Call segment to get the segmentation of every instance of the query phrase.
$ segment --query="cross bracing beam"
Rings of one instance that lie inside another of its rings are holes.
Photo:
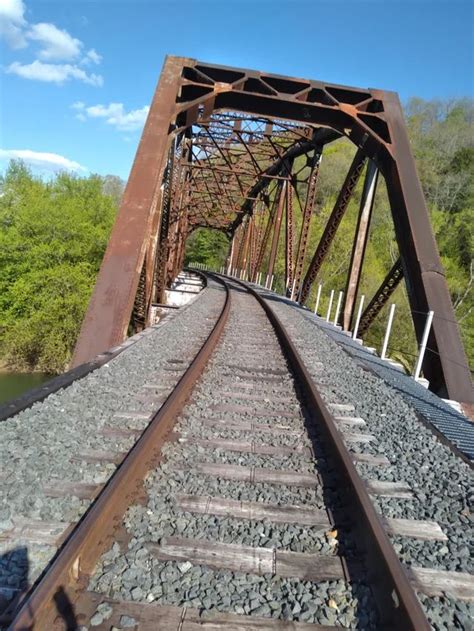
[[[326,144],[342,136],[356,145],[356,159],[338,207],[317,252],[308,252],[309,267],[298,258],[290,264],[289,275],[304,278],[301,288],[301,301],[306,299],[340,221],[363,164],[370,160],[385,181],[412,312],[435,311],[429,354],[422,370],[435,391],[461,401],[473,401],[470,375],[409,144],[398,97],[394,93],[373,89],[362,89],[208,64],[185,58],[167,57],[160,77],[120,209],[76,347],[74,365],[91,359],[94,355],[123,341],[129,328],[149,325],[151,301],[157,300],[183,260],[186,236],[199,227],[217,228],[232,238],[242,222],[247,223],[262,201],[266,214],[234,244],[233,261],[241,243],[252,276],[269,264],[267,248],[274,244],[279,202],[271,225],[268,216],[278,187],[278,202],[283,194],[287,197],[301,185],[301,174],[287,168],[301,156],[323,151]],[[353,284],[359,278],[363,263],[363,247],[351,266]],[[414,325],[418,339],[422,334],[423,322],[414,316]],[[311,230],[311,213],[306,212],[303,230]],[[367,236],[358,231],[356,238],[364,246]],[[301,234],[294,234],[295,242],[306,242]],[[270,225],[274,235],[268,233],[262,226]],[[296,204],[304,208],[305,198]],[[357,289],[349,297],[353,302]]]

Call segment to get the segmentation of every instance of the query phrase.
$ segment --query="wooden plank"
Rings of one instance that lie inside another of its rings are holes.
[[[296,397],[287,397],[281,396],[271,393],[255,394],[251,394],[244,392],[239,392],[235,390],[229,390],[222,392],[222,398],[237,398],[243,400],[258,401],[262,403],[268,402],[279,403],[291,403],[296,401]]]
[[[81,499],[92,499],[100,490],[104,486],[101,484],[92,484],[77,482],[73,482],[62,480],[58,480],[51,484],[43,486],[43,491],[46,496],[53,498],[59,498],[72,496]]]
[[[338,424],[342,424],[356,427],[361,426],[366,426],[366,422],[363,418],[359,417],[343,416],[335,416],[334,419]]]
[[[280,505],[257,502],[248,502],[215,497],[210,497],[187,495],[179,495],[176,500],[180,509],[186,512],[224,516],[249,520],[268,520],[275,523],[292,523],[324,529],[331,527],[325,510],[296,505]]]
[[[255,409],[254,407],[235,404],[217,404],[209,406],[209,410],[220,412],[228,412],[240,414],[251,414],[256,417],[278,417],[300,419],[301,417],[298,412],[292,412],[285,410],[276,410],[272,411],[267,408],[259,408]]]
[[[236,376],[234,381],[232,383],[232,388],[241,388],[244,390],[252,390],[257,389],[256,381],[246,381]],[[280,380],[275,379],[268,387],[272,389],[272,393],[276,389],[286,394],[288,393],[288,389],[289,385],[288,382],[283,382]],[[266,386],[258,385],[259,393]]]
[[[430,540],[447,541],[448,538],[437,522],[421,520],[381,517],[382,521],[386,529],[389,534],[410,537],[425,540]]]
[[[66,522],[34,520],[29,518],[16,517],[12,520],[13,528],[0,532],[0,541],[25,541],[32,543],[44,544],[54,546],[59,545],[65,534],[74,524]]]
[[[325,556],[313,553],[304,553],[276,550],[276,575],[284,577],[294,577],[303,580],[307,580],[316,582],[334,580],[340,580],[345,578],[344,572],[340,557],[336,556]]]
[[[264,455],[287,456],[297,454],[312,458],[312,453],[310,449],[302,445],[290,446],[278,446],[264,445],[254,442],[218,439],[214,439],[210,440],[198,438],[193,436],[190,437],[181,435],[181,437],[177,440],[181,443],[190,443],[194,445],[198,445],[210,450],[219,449],[244,453],[251,453]]]
[[[109,426],[105,426],[101,429],[97,431],[98,434],[109,437],[125,438],[134,437],[140,437],[144,430],[139,429],[121,428]]]
[[[305,432],[304,430],[296,431],[287,425],[273,424],[265,424],[242,420],[242,421],[216,419],[208,418],[193,419],[203,425],[218,427],[241,431],[280,433],[298,438],[304,436]]]
[[[217,365],[225,369],[233,371],[249,372],[254,373],[259,373],[257,378],[261,378],[261,375],[269,376],[274,378],[285,377],[290,377],[288,370],[284,369],[266,368],[260,365],[254,365],[232,364],[217,362]],[[255,377],[252,375],[252,379]]]
[[[216,569],[225,569],[233,571],[260,575],[267,574],[272,574],[277,576],[298,578],[302,580],[319,581],[344,579],[344,573],[341,559],[336,556],[324,556],[319,554],[290,552],[273,549],[221,543],[213,541],[169,537],[158,544],[148,543],[147,547],[160,561],[188,561],[195,565],[202,565]]]
[[[150,412],[128,411],[124,411],[120,412],[116,412],[113,416],[113,418],[124,419],[150,420],[154,414],[154,412]]]
[[[344,440],[348,442],[361,443],[365,443],[376,442],[376,437],[370,434],[354,432],[344,431],[344,427],[338,426],[339,431],[342,433]]]
[[[389,460],[386,456],[382,455],[375,455],[367,453],[362,453],[350,452],[352,459],[357,462],[369,465],[380,466],[387,466],[391,464]]]
[[[312,487],[320,485],[317,475],[309,473],[302,473],[290,471],[232,465],[204,463],[197,463],[191,468],[203,474],[217,476],[225,479],[245,481],[251,483],[283,484],[290,486]]]
[[[395,497],[405,499],[412,498],[413,495],[410,489],[405,483],[398,482],[371,480],[366,480],[365,482],[369,493],[374,495],[390,497]]]
[[[355,409],[354,405],[350,404],[330,403],[326,405],[333,410],[340,412],[351,412],[355,411]]]
[[[474,575],[467,573],[411,566],[406,571],[415,589],[431,597],[447,595],[457,600],[474,601]]]
[[[76,454],[71,457],[71,461],[81,461],[89,463],[109,463],[118,464],[122,462],[127,452],[106,451],[92,450],[86,450],[80,452]]]
[[[212,611],[205,611],[198,613],[189,614],[187,609],[183,624],[182,631],[288,631],[335,631],[336,627],[300,622],[287,621],[274,618],[265,618]],[[156,631],[151,627],[149,631]]]

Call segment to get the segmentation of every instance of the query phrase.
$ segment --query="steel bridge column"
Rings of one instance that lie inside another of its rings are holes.
[[[373,161],[369,159],[368,163],[361,200],[356,230],[354,240],[347,282],[344,294],[343,325],[344,330],[350,330],[361,274],[368,238],[378,176],[378,170]]]
[[[315,200],[318,177],[321,160],[321,154],[316,154],[313,159],[313,166],[308,181],[307,192],[304,211],[303,212],[302,223],[299,237],[295,267],[295,278],[291,293],[291,300],[299,298],[301,279],[303,271],[310,226]]]
[[[428,342],[428,349],[423,366],[424,375],[430,382],[430,388],[444,396],[466,403],[474,403],[474,393],[466,356],[463,348],[453,307],[431,227],[427,208],[411,151],[400,102],[396,93],[386,92],[384,101],[387,114],[391,121],[392,152],[394,159],[385,175],[395,228],[407,286],[407,290],[418,342],[421,341],[427,311],[434,310],[434,318]]]
[[[294,224],[293,201],[292,187],[289,181],[286,187],[286,228],[285,233],[286,239],[285,262],[286,291],[286,295],[291,295],[293,285],[294,257]]]
[[[280,234],[283,211],[283,207],[286,195],[286,188],[288,184],[285,180],[279,187],[279,195],[277,211],[274,227],[272,241],[271,249],[267,273],[267,277],[271,280],[274,273],[274,267],[277,253]]]
[[[167,57],[151,106],[122,202],[107,248],[76,346],[72,362],[72,367],[88,361],[96,355],[122,342],[127,333],[138,284],[150,238],[150,227],[155,224],[159,210],[160,190],[171,138],[169,134],[170,124],[174,117],[176,98],[179,91],[183,66],[189,61],[185,58]]]

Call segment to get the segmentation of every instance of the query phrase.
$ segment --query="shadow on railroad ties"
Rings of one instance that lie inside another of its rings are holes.
[[[24,546],[19,546],[0,554],[0,631],[6,629],[11,622],[17,609],[30,586],[28,581],[29,567],[28,548]],[[62,619],[64,631],[78,631],[79,625],[71,602],[63,588],[59,587],[53,597],[58,616],[58,621]],[[39,631],[33,621],[28,627],[22,627],[22,631]]]

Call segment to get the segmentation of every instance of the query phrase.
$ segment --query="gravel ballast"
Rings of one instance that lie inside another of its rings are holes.
[[[162,464],[148,475],[145,485],[148,496],[145,505],[133,505],[126,514],[124,524],[131,539],[125,551],[115,544],[102,556],[88,588],[112,598],[190,607],[240,614],[366,629],[376,628],[376,612],[370,589],[361,581],[349,584],[342,580],[312,582],[270,574],[257,575],[223,569],[216,569],[183,561],[161,561],[155,557],[149,545],[163,545],[172,537],[333,556],[343,551],[345,555],[355,554],[349,532],[332,532],[329,527],[316,527],[218,515],[190,513],[179,508],[179,496],[188,495],[267,503],[283,506],[290,504],[325,509],[332,490],[320,486],[304,487],[230,480],[218,475],[203,474],[198,468],[202,464],[234,465],[306,473],[326,472],[326,463],[323,454],[307,452],[272,456],[193,444],[193,440],[251,441],[257,450],[260,445],[285,448],[312,447],[305,430],[304,411],[296,397],[294,384],[272,328],[255,299],[239,291],[233,292],[230,318],[222,339],[192,397],[180,416],[174,429],[176,440],[165,445]],[[271,428],[291,428],[291,433],[283,431],[262,432],[236,428],[239,423],[248,427],[252,423]],[[257,383],[251,389],[245,387],[249,382]],[[260,400],[245,398],[260,394]],[[332,494],[332,502],[338,502],[337,494]]]
[[[111,452],[119,454],[128,451],[138,436],[106,436],[99,433],[104,428],[131,428],[143,430],[149,422],[146,416],[151,415],[158,409],[209,334],[224,304],[224,291],[218,283],[211,282],[194,300],[165,320],[107,364],[29,408],[4,421],[0,425],[0,588],[21,589],[36,578],[56,551],[55,545],[36,544],[8,534],[19,520],[35,520],[67,523],[77,521],[91,502],[75,497],[73,492],[61,498],[46,497],[43,486],[55,488],[64,482],[102,484],[113,474],[117,466],[110,462],[89,463],[80,459],[81,452]],[[21,558],[13,569],[19,554],[15,550],[21,551]],[[145,387],[155,383],[157,387]]]
[[[367,422],[362,431],[375,435],[376,441],[357,446],[361,452],[386,455],[392,464],[388,467],[369,467],[363,464],[356,464],[360,474],[366,478],[407,483],[413,493],[413,499],[373,497],[374,504],[383,516],[438,521],[449,541],[419,541],[403,537],[394,537],[393,543],[400,560],[407,566],[414,565],[428,568],[473,573],[474,566],[469,545],[474,539],[473,521],[469,506],[472,501],[472,472],[468,465],[439,440],[417,417],[414,411],[395,390],[378,377],[364,370],[329,337],[317,318],[310,313],[272,295],[271,305],[291,336],[327,403],[353,404],[355,411],[340,414],[361,417]],[[445,597],[430,598],[420,594],[420,599],[434,629],[471,629],[466,620],[474,618],[474,608],[472,604]],[[318,362],[323,362],[324,372],[320,370]],[[355,445],[347,443],[349,450]]]

